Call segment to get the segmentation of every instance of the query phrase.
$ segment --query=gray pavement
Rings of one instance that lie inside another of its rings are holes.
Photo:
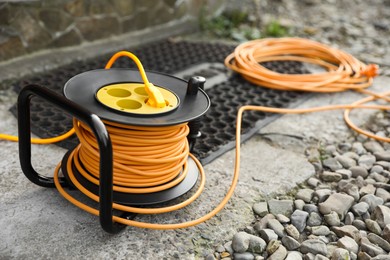
[[[342,111],[329,111],[319,113],[303,115],[285,115],[261,129],[259,133],[242,145],[240,181],[230,202],[217,216],[202,224],[186,229],[162,231],[129,227],[119,234],[113,235],[107,234],[100,228],[98,218],[77,208],[61,197],[56,190],[39,187],[28,181],[23,174],[19,165],[17,144],[0,140],[0,259],[190,259],[198,259],[214,251],[213,247],[230,239],[233,234],[253,221],[252,204],[265,198],[279,198],[314,174],[314,168],[304,155],[308,147],[317,147],[326,142],[336,142],[348,138],[351,134],[342,119]],[[199,217],[213,209],[224,196],[230,184],[235,160],[234,151],[230,151],[211,163],[205,166],[207,178],[205,191],[197,201],[181,211],[155,216],[137,216],[136,220],[166,223],[183,221]],[[65,151],[53,145],[43,146],[34,145],[33,150],[34,167],[41,173],[51,175],[55,166],[61,159]],[[16,134],[17,125],[15,119],[7,109],[15,102],[16,96],[11,90],[4,88],[0,93],[0,132]],[[361,98],[357,93],[344,93],[315,95],[299,107],[308,107],[329,104],[349,103]],[[376,77],[372,90],[380,92],[388,87],[389,77]],[[373,111],[353,113],[353,119],[357,122],[364,122]]]

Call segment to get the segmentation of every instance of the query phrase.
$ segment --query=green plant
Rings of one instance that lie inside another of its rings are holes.
[[[231,35],[233,31],[239,27],[239,26],[248,22],[248,16],[246,13],[239,11],[231,11],[227,12],[223,12],[221,15],[206,19],[204,13],[201,17],[200,22],[200,29],[215,36],[227,38],[232,38]]]
[[[329,158],[329,157],[326,152],[325,148],[323,144],[319,144],[318,148],[319,156],[319,160],[322,162],[327,159]]]
[[[261,28],[259,28],[259,22],[247,13],[239,10],[233,10],[222,12],[220,15],[209,18],[205,18],[207,17],[205,9],[202,9],[199,21],[201,30],[206,33],[215,37],[235,40],[241,42],[256,39],[263,37],[281,37],[287,35],[288,29],[280,24],[280,22],[274,20]]]
[[[287,28],[281,25],[279,21],[273,20],[265,26],[264,32],[264,36],[269,37],[269,36],[274,37],[282,37],[287,35],[288,33],[288,32]]]
[[[204,18],[200,20],[200,28],[205,32],[213,36],[230,39],[238,41],[243,41],[255,39],[260,38],[261,34],[259,29],[253,26],[249,18],[248,14],[240,11],[230,11],[228,12],[223,12],[221,15],[213,17],[209,19]]]

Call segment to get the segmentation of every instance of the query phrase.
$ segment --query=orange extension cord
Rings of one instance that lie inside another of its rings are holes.
[[[144,228],[161,229],[170,229],[190,227],[206,221],[217,214],[228,202],[233,194],[239,178],[240,160],[240,140],[242,116],[245,111],[252,110],[275,113],[286,113],[293,114],[338,109],[346,109],[344,114],[346,122],[349,126],[360,133],[382,141],[390,142],[390,139],[374,135],[355,126],[348,116],[351,109],[358,108],[389,110],[390,106],[376,105],[363,105],[378,98],[390,101],[389,97],[390,91],[379,95],[366,90],[372,83],[378,68],[374,65],[366,65],[347,53],[310,40],[295,38],[281,38],[251,41],[238,46],[233,53],[226,58],[225,62],[226,66],[239,73],[246,79],[256,84],[280,90],[295,91],[326,92],[337,92],[349,90],[354,90],[371,96],[349,105],[341,105],[302,109],[285,109],[257,106],[243,106],[238,110],[236,125],[236,158],[232,183],[223,200],[211,211],[202,217],[191,221],[174,224],[160,224],[139,222],[114,216],[113,220],[122,224]],[[168,188],[164,185],[176,185],[170,181],[179,176],[179,169],[183,169],[183,177],[186,173],[186,158],[191,155],[200,171],[200,180],[199,188],[188,200],[173,206],[158,208],[135,208],[114,203],[113,207],[118,210],[144,214],[154,214],[168,212],[179,209],[191,203],[201,194],[205,184],[205,175],[202,166],[196,158],[189,153],[187,138],[188,128],[186,124],[168,127],[136,127],[104,122],[107,128],[113,143],[114,157],[114,191],[138,193],[153,192],[158,190]],[[73,161],[81,173],[93,183],[98,184],[99,172],[99,155],[97,145],[90,130],[78,121],[74,119],[74,129],[80,140],[80,144],[72,153],[68,162],[67,168],[69,176],[76,187],[87,196],[95,201],[99,201],[99,197],[91,193],[78,183],[72,172],[71,166]],[[313,74],[294,75],[277,73],[260,66],[259,61],[292,60],[317,64],[325,68],[328,72]],[[68,200],[77,206],[95,215],[99,215],[99,211],[78,201],[69,195],[60,185],[58,179],[60,164],[55,169],[54,178],[57,189]],[[136,63],[142,76],[146,78],[141,64]],[[88,173],[83,170],[82,165],[87,169]],[[0,138],[5,139],[3,134]]]
[[[345,109],[344,116],[345,121],[350,128],[359,133],[380,141],[390,142],[390,138],[383,137],[375,135],[358,127],[349,119],[350,110],[356,108],[388,110],[390,106],[374,105],[362,105],[377,99],[382,99],[390,102],[390,92],[378,94],[365,89],[372,85],[373,78],[378,75],[378,66],[374,64],[366,65],[351,55],[345,52],[311,40],[300,38],[271,38],[255,40],[247,42],[240,45],[225,60],[225,65],[232,70],[238,72],[247,80],[257,85],[279,90],[290,91],[323,92],[321,93],[338,92],[350,90],[369,95],[368,97],[350,104],[340,105],[335,105],[303,109],[288,109],[257,106],[245,106],[240,108],[244,110],[254,110],[272,113],[291,114],[297,114],[339,109]],[[311,63],[323,67],[327,72],[308,74],[283,74],[269,70],[260,64],[261,62],[272,61],[295,61]]]
[[[225,60],[225,65],[231,69],[239,73],[247,80],[257,85],[280,90],[291,91],[330,92],[337,92],[349,90],[357,90],[369,87],[372,83],[373,77],[377,75],[377,65],[366,65],[347,53],[317,42],[306,39],[298,38],[271,38],[251,41],[239,45]],[[297,61],[315,64],[325,68],[328,71],[323,73],[303,74],[281,74],[267,69],[258,63],[270,61]]]

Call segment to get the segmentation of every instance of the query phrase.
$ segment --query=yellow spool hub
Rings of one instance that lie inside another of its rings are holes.
[[[172,92],[164,88],[157,86],[155,86],[162,94],[164,98],[166,105],[165,107],[161,108],[151,106],[147,103],[149,96],[145,89],[145,84],[141,83],[121,83],[104,86],[97,91],[96,96],[97,100],[102,104],[115,110],[127,113],[136,114],[156,114],[165,113],[173,110],[177,108],[179,104],[178,97]]]

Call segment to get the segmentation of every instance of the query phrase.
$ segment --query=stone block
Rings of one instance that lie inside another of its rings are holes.
[[[101,39],[120,33],[121,29],[120,24],[117,18],[113,17],[103,17],[101,18],[92,18],[79,20],[76,22],[76,26],[85,40],[90,41]]]
[[[153,9],[149,9],[147,13],[148,24],[151,25],[157,25],[166,23],[169,21],[174,19],[174,14],[173,9],[159,2]]]
[[[20,9],[31,8],[38,8],[42,7],[43,3],[44,2],[49,2],[51,1],[41,1],[37,0],[39,1],[8,1],[13,3],[10,3],[10,5],[14,6]],[[57,0],[60,1],[62,0]],[[52,1],[54,0],[50,0]]]
[[[133,16],[134,17],[127,18],[123,20],[122,20],[121,24],[122,32],[124,33],[133,31],[137,30],[138,25],[137,22],[136,18]]]
[[[151,10],[156,9],[156,5],[157,5],[161,2],[163,1],[144,1],[140,0],[142,1],[137,1],[137,6],[137,10]]]
[[[105,0],[84,0],[84,4],[85,12],[86,15],[91,16],[101,14],[110,14],[114,13],[114,10],[110,2]]]
[[[135,13],[137,6],[134,0],[110,0],[114,9],[119,16],[129,16]]]
[[[30,51],[40,49],[46,46],[51,41],[51,37],[47,31],[42,28],[37,20],[35,19],[28,13],[25,10],[21,9],[21,11],[17,13],[16,17],[12,20],[11,26],[17,31],[18,31],[20,36],[27,46],[27,49]]]
[[[39,1],[34,0],[37,2],[42,2],[41,6],[45,8],[54,7],[62,6],[65,3],[71,2],[73,0],[58,0],[42,1],[37,0]]]
[[[147,11],[145,10],[140,10],[142,11],[137,11],[137,13],[132,17],[123,21],[122,24],[122,28],[123,32],[127,32],[144,29],[145,28],[149,26],[149,21],[147,18]]]
[[[9,24],[10,16],[10,11],[8,5],[5,3],[0,4],[0,25],[7,25]]]
[[[176,2],[185,2],[183,1],[169,0],[164,0],[164,3],[168,6],[173,8],[175,6]]]
[[[9,59],[25,54],[25,49],[21,40],[18,35],[14,32],[8,30],[0,29],[0,62]]]
[[[43,23],[45,27],[48,31],[52,33],[65,31],[73,22],[73,18],[67,13],[64,11],[58,9],[52,8],[43,8],[43,9],[39,11],[39,18]]]
[[[79,17],[84,16],[85,12],[84,9],[84,5],[83,0],[73,0],[64,4],[63,8],[66,11],[70,14],[75,17]]]
[[[188,5],[186,1],[181,1],[179,4],[174,7],[174,15],[176,19],[179,19],[188,14],[190,10],[189,11]]]
[[[70,14],[74,17],[81,17],[92,16],[97,15],[110,14],[114,13],[114,10],[112,6],[110,1],[102,0],[74,0],[69,2],[68,2],[63,5],[64,10]]]
[[[55,39],[53,41],[50,45],[50,47],[63,47],[81,44],[82,42],[82,40],[79,34],[73,29],[61,35]]]

